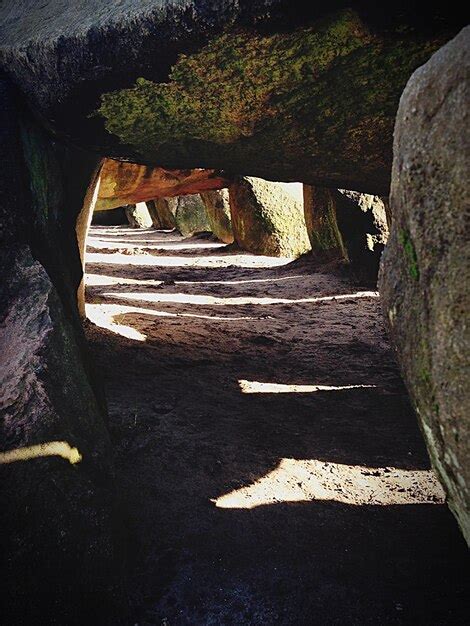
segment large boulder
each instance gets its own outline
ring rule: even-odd
[[[454,39],[441,49],[411,77],[402,97],[395,127],[394,158],[390,202],[393,219],[391,236],[383,257],[380,281],[380,292],[392,339],[397,349],[398,358],[425,437],[432,462],[447,492],[449,504],[466,538],[470,543],[470,369],[468,357],[470,348],[470,298],[468,288],[470,281],[470,208],[468,190],[468,174],[470,167],[469,103],[470,99],[470,28],[466,28]]]
[[[115,4],[88,0],[78,2],[23,0],[6,0],[0,4],[0,65],[26,95],[36,115],[61,137],[105,155],[167,168],[216,168],[276,180],[298,180],[311,184],[386,194],[389,187],[392,150],[392,130],[400,95],[411,73],[456,32],[455,24],[464,25],[456,8],[448,3],[431,4],[418,12],[414,3],[387,2],[379,8],[374,0],[301,3],[295,11],[288,0],[167,0],[126,0]],[[129,204],[153,197],[122,201]]]
[[[233,183],[229,188],[230,206],[234,238],[239,247],[255,254],[280,257],[297,257],[311,249],[301,203],[296,201],[290,194],[286,193],[280,184],[266,181],[258,178],[244,177]]]
[[[124,209],[129,225],[133,228],[150,228],[153,222],[146,204],[145,202],[134,204],[125,205]]]
[[[211,232],[211,227],[204,202],[199,194],[192,194],[190,195],[180,196],[176,198],[168,199],[170,208],[174,216],[176,229],[185,237],[204,232]]]
[[[201,193],[201,197],[205,205],[212,233],[221,241],[228,244],[233,242],[234,238],[231,220],[229,193],[228,189],[223,189],[219,191],[212,191]]]
[[[387,220],[387,201],[377,196],[351,191],[319,188],[304,185],[304,208],[306,224],[314,255],[321,260],[344,259],[350,263],[353,270],[363,278],[376,281],[381,255],[387,242],[389,232]]]
[[[0,347],[2,358],[0,373],[0,465],[1,494],[0,509],[2,567],[1,620],[9,624],[56,623],[79,624],[88,623],[119,624],[120,620],[122,591],[117,586],[120,569],[114,543],[116,526],[111,445],[105,423],[105,408],[87,351],[77,311],[76,292],[81,276],[81,265],[74,225],[96,165],[96,159],[56,144],[25,113],[8,83],[0,79],[0,260],[2,271],[0,286]]]
[[[174,214],[170,205],[170,199],[162,198],[158,198],[147,202],[147,206],[152,222],[153,227],[158,230],[171,230],[176,227]]]
[[[104,159],[100,174],[100,181],[95,211],[108,210],[129,204],[135,204],[160,198],[164,198],[203,191],[222,188],[228,183],[228,178],[218,171],[207,169],[178,169],[170,170],[159,167],[151,167],[134,163],[122,162],[111,159]]]

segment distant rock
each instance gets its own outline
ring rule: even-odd
[[[211,191],[200,194],[206,207],[207,214],[211,228],[212,233],[221,241],[228,244],[233,242],[234,238],[231,220],[230,206],[228,189],[224,189],[217,191]]]
[[[131,204],[124,207],[125,213],[128,220],[129,224],[132,228],[148,228],[152,226],[152,219],[145,203],[142,202],[135,205]]]
[[[355,272],[368,279],[375,280],[377,277],[381,255],[388,239],[388,228],[386,210],[386,202],[380,197],[353,191],[317,188],[304,184],[304,203],[305,219],[314,255],[323,260],[342,259],[349,261]]]

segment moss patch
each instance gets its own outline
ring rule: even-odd
[[[404,252],[409,274],[413,280],[418,281],[420,274],[417,259],[416,251],[412,240],[410,234],[407,230],[401,230],[399,234],[399,240],[403,248]]]

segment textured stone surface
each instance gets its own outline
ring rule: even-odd
[[[63,233],[57,216],[68,200],[69,218],[78,212],[86,188],[81,187],[81,164],[67,150],[59,150],[26,118],[20,119],[21,104],[5,81],[0,81],[0,219],[2,280],[0,286],[0,452],[55,441],[63,441],[77,449],[82,458],[75,466],[58,456],[17,462],[0,466],[1,495],[0,510],[2,566],[2,620],[9,624],[52,623],[119,623],[120,597],[116,590],[120,572],[115,553],[114,498],[110,444],[104,421],[104,408],[91,377],[91,369],[78,320],[74,290],[80,275],[80,260],[73,225]],[[60,167],[76,164],[75,176],[67,181]],[[67,190],[76,193],[78,197],[68,197]]]
[[[336,206],[336,214],[338,226],[347,256],[354,270],[365,278],[375,281],[377,278],[381,256],[387,242],[389,233],[386,212],[386,205],[380,197],[347,190],[332,191]]]
[[[174,215],[175,225],[178,231],[184,236],[189,236],[198,233],[211,231],[211,227],[204,202],[199,194],[180,196],[176,198],[167,200]]]
[[[128,204],[132,204],[155,199],[194,193],[223,187],[228,183],[228,179],[219,172],[212,170],[195,169],[191,170],[169,170],[158,167],[149,167],[132,163],[122,162],[111,159],[105,159],[101,170],[100,181],[96,210],[107,210]]]
[[[61,135],[103,154],[171,168],[214,167],[275,180],[299,180],[313,184],[388,194],[393,124],[401,92],[413,70],[427,60],[432,52],[457,31],[454,23],[461,24],[455,7],[430,7],[417,12],[413,3],[391,2],[381,11],[372,0],[352,4],[348,1],[303,3],[296,11],[288,0],[143,0],[126,0],[108,4],[95,0],[70,3],[63,0],[3,0],[0,9],[0,64],[23,90],[36,113]]]
[[[233,242],[234,238],[231,220],[230,206],[228,189],[221,190],[202,193],[201,196],[205,204],[206,209],[212,233],[221,241],[228,244]]]
[[[151,227],[153,222],[148,210],[146,203],[142,202],[137,204],[130,204],[125,206],[124,209],[129,225],[133,228],[147,228]]]
[[[234,237],[237,244],[243,249],[253,253],[271,256],[297,257],[311,249],[301,204],[285,192],[281,185],[252,177],[245,177],[234,183],[229,187],[230,207]]]
[[[468,290],[470,279],[470,201],[468,191],[468,174],[470,167],[469,104],[470,98],[470,29],[466,28],[453,40],[436,53],[410,80],[402,97],[395,129],[394,159],[390,202],[393,219],[391,236],[383,258],[380,287],[383,304],[404,376],[415,406],[433,464],[447,492],[449,502],[466,538],[470,543],[470,397],[469,393],[470,305]]]
[[[313,255],[320,260],[347,259],[347,253],[338,227],[336,211],[336,206],[334,190],[308,185],[303,185],[303,199],[304,213],[307,230],[311,245]]]
[[[146,203],[152,220],[152,224],[154,228],[164,230],[171,230],[176,227],[174,214],[170,205],[174,206],[175,204],[174,199],[158,198],[154,200]]]
[[[377,196],[344,190],[325,189],[304,185],[304,208],[306,224],[314,255],[321,260],[343,259],[349,261],[353,270],[366,279],[376,280],[381,256],[388,237],[388,229],[385,202]]]

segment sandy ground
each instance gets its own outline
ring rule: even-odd
[[[87,331],[106,388],[120,492],[127,512],[128,572],[134,624],[459,624],[465,622],[468,573],[466,549],[431,470],[418,427],[382,326],[378,295],[370,286],[357,284],[338,268],[316,266],[310,259],[282,260],[242,254],[202,236],[184,240],[176,234],[116,227],[92,227],[87,256]]]

